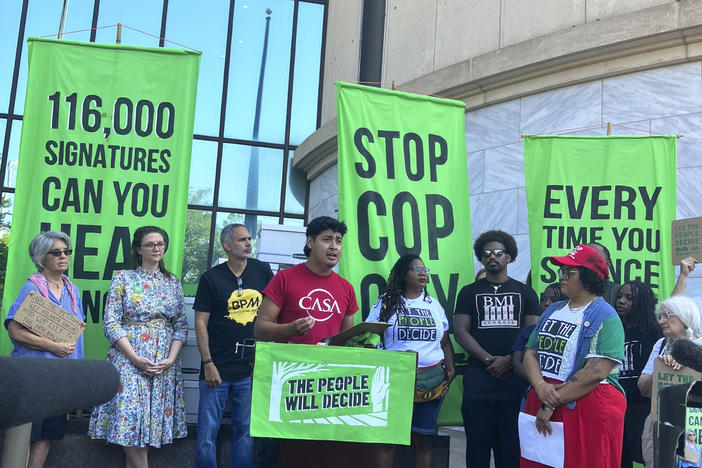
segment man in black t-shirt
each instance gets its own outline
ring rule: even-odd
[[[196,468],[216,468],[216,438],[227,399],[231,400],[232,433],[232,467],[248,468],[252,466],[253,442],[249,434],[251,398],[251,385],[252,363],[255,341],[253,335],[254,323],[262,298],[261,293],[273,275],[269,264],[250,258],[252,252],[251,237],[246,227],[241,224],[232,224],[225,227],[220,234],[220,240],[228,258],[227,262],[216,266],[203,274],[199,283],[194,305],[197,342],[202,359],[200,375],[196,462]]]
[[[462,412],[467,440],[466,449],[466,466],[473,468],[490,468],[490,451],[494,452],[495,466],[499,468],[519,467],[520,451],[518,433],[518,413],[523,390],[523,382],[511,372],[511,348],[522,327],[536,324],[541,311],[537,296],[531,288],[507,276],[507,265],[516,259],[518,250],[514,237],[502,231],[489,231],[480,235],[474,245],[475,254],[486,270],[486,277],[462,288],[457,299],[454,318],[454,335],[459,344],[470,354],[464,374],[464,391]]]

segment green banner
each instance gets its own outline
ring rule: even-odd
[[[465,106],[464,102],[340,82],[337,82],[338,148],[338,217],[347,223],[349,230],[344,239],[344,252],[340,264],[340,273],[353,284],[364,319],[386,285],[386,280],[393,265],[403,253],[419,254],[430,271],[429,293],[440,302],[446,313],[451,329],[456,298],[461,287],[473,281],[473,261],[465,138]],[[438,424],[460,424],[461,386],[458,381],[445,398]]]
[[[525,136],[524,141],[525,174],[531,250],[532,284],[536,292],[542,292],[547,285],[559,281],[556,268],[545,257],[565,254],[576,245],[597,242],[607,247],[611,255],[610,279],[618,284],[637,279],[650,284],[661,300],[669,295],[674,281],[674,268],[671,262],[671,223],[676,213],[676,136],[616,136],[606,137],[576,136]]]
[[[253,383],[250,433],[255,437],[266,437],[396,444],[409,445],[415,380],[416,357],[414,353],[383,351],[371,349],[258,342],[257,346]]]
[[[169,234],[169,250],[164,259],[168,270],[181,272],[196,92],[200,52],[174,49],[134,47],[29,38],[28,43],[29,71],[4,296],[2,300],[3,319],[28,276],[37,270],[27,254],[31,239],[42,230],[62,230],[72,238],[74,251],[68,277],[79,287],[87,319],[85,338],[86,358],[103,359],[108,345],[101,326],[102,310],[113,272],[129,266],[131,235],[138,226],[157,225]],[[0,355],[11,352],[10,341],[4,338],[0,344]]]

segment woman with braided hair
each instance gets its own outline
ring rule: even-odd
[[[397,351],[409,351],[417,353],[417,380],[412,420],[412,445],[415,451],[415,467],[432,467],[432,456],[429,436],[436,433],[436,422],[443,397],[455,375],[453,348],[448,335],[449,324],[444,311],[438,301],[427,294],[426,289],[429,270],[417,255],[405,254],[400,257],[393,267],[388,278],[386,289],[372,308],[366,321],[388,322],[391,326],[382,334],[380,348]],[[395,445],[379,445],[376,463],[378,467],[393,467]]]
[[[625,416],[622,458],[621,468],[632,468],[634,461],[642,463],[641,437],[646,417],[650,411],[650,399],[642,395],[637,386],[637,382],[656,341],[663,336],[661,328],[655,317],[655,309],[657,300],[650,286],[640,281],[631,281],[622,285],[619,289],[615,304],[617,312],[622,322],[625,334],[625,358],[619,374],[619,381],[626,393],[627,405]]]

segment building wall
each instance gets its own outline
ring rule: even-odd
[[[702,61],[690,59],[677,61],[667,61],[641,66],[641,70],[604,77],[582,75],[572,84],[475,107],[466,114],[466,139],[472,227],[474,237],[489,229],[502,229],[513,234],[517,240],[520,251],[517,261],[510,268],[510,276],[524,280],[530,267],[528,229],[521,135],[527,133],[605,135],[607,122],[614,122],[613,135],[678,134],[677,179],[677,218],[702,216],[702,132]],[[469,48],[460,48],[457,40],[437,48],[435,43],[448,38],[448,32],[438,33],[440,24],[450,24],[455,33],[472,11],[495,24],[487,29],[485,43],[502,45],[510,41],[529,39],[530,35],[556,28],[567,28],[578,19],[581,23],[609,16],[627,14],[639,7],[671,3],[658,1],[572,1],[562,2],[501,0],[499,12],[489,11],[484,2],[472,1],[466,9],[457,8],[460,2],[419,0],[433,27],[418,27],[417,35],[407,34],[405,43],[398,43],[404,29],[417,27],[416,15],[402,6],[406,2],[388,1],[386,59],[386,76],[394,73],[419,82],[439,66],[446,66],[473,53]],[[337,206],[336,148],[333,144],[322,159],[328,163],[307,171],[310,178],[309,218],[324,214],[335,217]],[[688,293],[702,296],[702,267],[688,281]],[[533,18],[532,10],[545,11],[550,21]],[[418,35],[429,37],[422,47],[409,47],[410,43],[419,43]],[[699,2],[683,2],[679,8],[699,8]],[[323,133],[327,142],[335,122],[331,121]],[[521,17],[517,13],[519,4],[527,4],[521,10]],[[558,12],[553,11],[556,3],[563,5]],[[520,25],[530,25],[519,33]],[[443,19],[435,19],[438,10]],[[407,15],[407,22],[398,20]]]

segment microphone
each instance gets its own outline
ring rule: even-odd
[[[89,408],[108,401],[117,393],[120,383],[119,374],[112,364],[106,361],[88,360],[69,360],[38,358],[0,357],[0,431],[18,425],[35,420],[42,419],[85,408]]]
[[[677,362],[698,372],[702,372],[702,347],[691,340],[682,338],[675,341],[672,348],[671,355]]]

